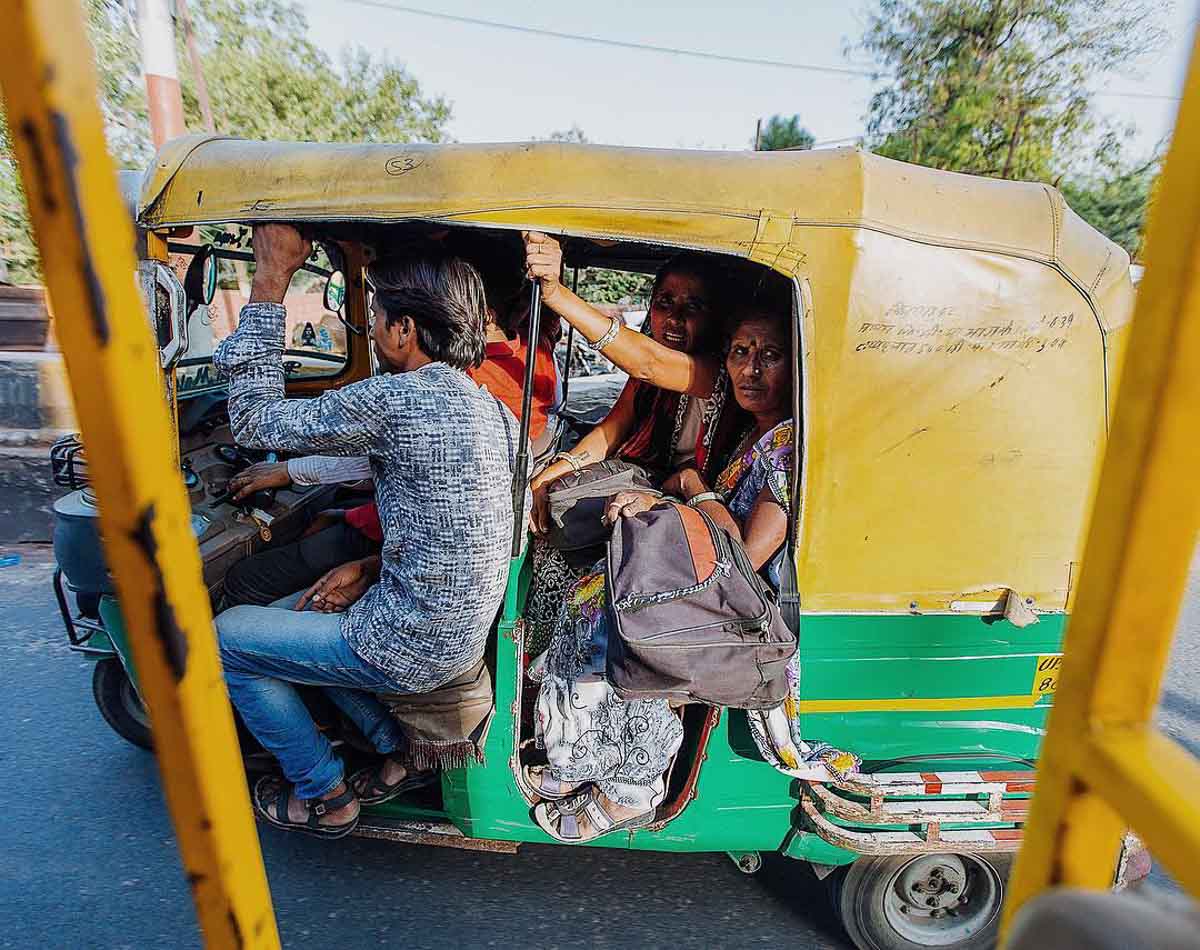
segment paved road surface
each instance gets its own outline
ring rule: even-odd
[[[804,866],[781,858],[756,877],[743,876],[721,855],[630,854],[613,851],[525,846],[517,856],[480,854],[352,839],[336,844],[261,828],[265,858],[284,943],[290,947],[631,947],[742,947],[843,948],[849,946],[826,906],[823,891]],[[3,698],[5,733],[0,749],[0,948],[182,948],[200,946],[192,906],[159,790],[153,758],[121,741],[100,718],[90,695],[91,663],[67,650],[49,590],[51,564],[48,548],[23,547],[21,566],[0,569],[0,694]],[[1200,753],[1200,561],[1192,575],[1185,617],[1163,697],[1165,728]]]
[[[783,946],[832,949],[849,946],[826,908],[824,892],[804,866],[782,858],[769,876],[743,876],[724,855],[685,856],[529,846],[516,855],[497,855],[352,839],[330,843],[260,827],[274,903],[286,947],[537,947],[642,947]],[[95,709],[90,690],[91,662],[67,650],[50,591],[49,549],[24,546],[21,567],[0,569],[0,690],[6,731],[0,747],[0,948],[183,948],[200,946],[190,896],[182,876],[171,825],[160,796],[153,757],[117,738]]]

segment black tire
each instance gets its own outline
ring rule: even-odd
[[[105,720],[115,732],[131,744],[147,750],[152,749],[152,736],[145,707],[119,659],[115,657],[109,657],[98,661],[94,669],[92,683],[95,702]]]
[[[1012,860],[1011,855],[997,854],[964,853],[863,857],[828,878],[834,908],[851,940],[861,950],[925,950],[934,946],[942,950],[990,950],[997,942],[1004,891]],[[936,907],[921,906],[922,894],[925,902],[933,901]]]

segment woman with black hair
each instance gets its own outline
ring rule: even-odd
[[[726,454],[747,420],[730,396],[720,352],[727,278],[711,257],[687,251],[670,259],[657,272],[651,292],[644,334],[625,328],[619,319],[605,316],[558,283],[562,257],[556,240],[532,231],[525,235],[527,275],[541,281],[543,303],[570,321],[608,358],[631,375],[610,413],[569,452],[561,452],[532,479],[531,527],[537,536],[549,530],[548,489],[558,478],[610,457],[639,464],[657,481],[686,464],[712,478],[714,460]],[[533,546],[534,576],[525,614],[527,650],[534,655],[548,643],[567,591],[579,574],[558,551],[541,542]],[[687,373],[678,370],[693,363],[701,368],[689,387]],[[597,320],[605,329],[596,331]]]
[[[536,711],[536,736],[549,764],[522,767],[521,780],[538,800],[533,815],[540,827],[557,840],[576,844],[650,824],[666,793],[666,773],[684,737],[681,721],[665,699],[620,700],[606,677],[606,660],[610,633],[604,560],[571,587],[546,653],[534,665],[530,675],[540,682]],[[779,563],[787,535],[794,453],[791,341],[787,295],[768,292],[742,302],[732,324],[724,362],[736,401],[752,422],[714,480],[690,466],[681,467],[665,482],[663,490],[700,510],[744,549],[748,560],[775,588],[779,588]],[[825,745],[797,739],[770,752],[793,768],[806,767],[809,777],[829,779],[858,767],[857,758]],[[663,502],[656,494],[628,490],[609,499],[605,521],[633,517]],[[778,710],[788,731],[786,702]]]

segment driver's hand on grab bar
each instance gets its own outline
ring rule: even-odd
[[[299,230],[290,224],[272,223],[254,224],[252,240],[256,266],[250,297],[250,303],[262,302],[282,303],[293,275],[305,262],[313,250],[313,242],[302,235]]]

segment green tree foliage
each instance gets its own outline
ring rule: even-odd
[[[1091,91],[1096,84],[1162,44],[1161,5],[1153,0],[881,0],[877,11],[869,16],[861,48],[874,56],[889,79],[870,101],[867,123],[871,146],[881,154],[934,167],[1007,178],[1047,181],[1090,160],[1097,136],[1105,131],[1091,104]]]
[[[788,149],[811,149],[816,139],[811,132],[800,124],[800,115],[786,116],[774,115],[768,121],[761,131],[758,141],[759,150],[766,151]]]
[[[417,81],[392,59],[374,57],[363,49],[345,50],[337,64],[308,38],[308,23],[299,7],[283,0],[193,0],[191,11],[217,131],[249,138],[322,141],[442,141],[451,108],[442,98],[424,96]],[[134,25],[120,0],[88,0],[89,32],[96,52],[101,98],[110,148],[120,165],[142,167],[152,157],[145,92]],[[11,281],[35,282],[38,268],[6,126],[0,110],[0,252],[9,260]],[[180,31],[179,59],[187,124],[192,131],[203,131],[190,65]]]
[[[424,98],[419,85],[402,66],[388,58],[378,59],[362,48],[345,50],[337,65],[307,37],[308,23],[299,7],[282,0],[194,0],[192,14],[217,131],[252,138],[283,140],[405,142],[442,140],[451,109],[442,98]],[[193,80],[181,39],[178,54],[183,78],[185,110],[190,128],[202,129]]]
[[[1147,215],[1161,168],[1161,159],[1157,155],[1146,162],[1130,165],[1123,162],[1117,150],[1112,157],[1101,156],[1093,173],[1063,182],[1061,189],[1070,207],[1091,224],[1121,246],[1135,259],[1140,258]]]
[[[87,0],[88,30],[96,51],[99,70],[98,80],[110,149],[121,163],[146,161],[150,153],[146,124],[145,94],[138,66],[138,50],[132,22],[124,7],[114,0]],[[36,249],[32,240],[25,201],[2,103],[0,103],[0,253],[8,262],[9,280],[16,283],[31,283],[39,279]]]
[[[613,270],[602,268],[585,268],[580,271],[578,290],[580,297],[589,302],[608,304],[625,303],[637,308],[646,306],[653,281],[652,276],[632,272]]]
[[[8,159],[0,157],[0,254],[7,262],[7,279],[15,284],[28,283],[37,279],[37,259],[35,250],[29,236],[29,225],[22,192],[15,163]]]
[[[878,154],[939,168],[1004,178],[1061,183],[1069,202],[1084,218],[1135,254],[1158,162],[1133,163],[1122,154],[1131,130],[1110,129],[1092,106],[1092,90],[1138,58],[1162,46],[1162,4],[1152,0],[883,0],[868,20],[860,47],[875,57],[888,81],[871,99],[867,119],[868,143]]]
[[[557,130],[550,133],[547,140],[557,142],[585,144],[589,142],[588,138],[582,129],[576,124],[572,124],[571,128],[566,130]]]
[[[109,150],[120,165],[128,167],[146,165],[152,154],[148,124],[148,112],[144,82],[140,65],[140,46],[131,12],[132,6],[109,0],[87,0],[89,34],[95,51],[101,106],[105,119]]]

